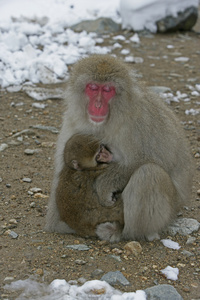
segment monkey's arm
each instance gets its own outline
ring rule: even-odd
[[[110,164],[109,165],[101,175],[99,175],[95,181],[95,188],[99,199],[99,203],[103,206],[112,206],[114,205],[116,201],[115,194],[120,193],[121,193],[127,184],[132,174],[133,170],[132,170],[126,166],[121,166],[117,163],[114,162]]]

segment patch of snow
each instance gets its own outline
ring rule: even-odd
[[[178,57],[174,59],[176,62],[185,62],[189,61],[189,58],[187,57]]]
[[[66,299],[71,300],[77,299],[76,300],[100,299],[105,300],[130,300],[146,300],[146,293],[141,290],[134,292],[127,293],[123,293],[115,289],[106,282],[105,281],[95,280],[89,281],[80,286],[75,285],[71,285],[64,280],[57,279],[53,280],[49,286],[44,283],[40,283],[30,279],[20,280],[5,285],[4,288],[11,291],[15,291],[24,290],[21,294],[16,300],[34,299],[32,297],[36,300],[53,300],[58,299],[62,300]]]
[[[179,250],[181,248],[178,243],[173,241],[170,239],[162,239],[161,241],[165,247],[167,247],[175,250]]]
[[[165,269],[161,270],[161,273],[165,275],[167,279],[174,280],[174,281],[178,279],[179,271],[179,269],[178,268],[174,268],[170,266],[167,266]]]
[[[156,32],[157,29],[156,24],[157,21],[169,15],[176,16],[178,12],[183,11],[187,8],[193,6],[198,7],[200,1],[196,0],[139,0],[141,1],[135,0],[120,0],[120,9],[122,20],[123,29],[124,28],[132,29],[136,31],[140,31],[146,29],[152,32]]]
[[[185,110],[185,114],[188,115],[193,115],[194,116],[199,114],[200,113],[200,109],[194,109],[192,108],[188,110]]]

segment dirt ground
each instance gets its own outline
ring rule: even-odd
[[[96,239],[85,239],[78,236],[47,233],[43,230],[53,171],[55,145],[58,135],[49,131],[31,128],[35,125],[54,126],[59,130],[62,122],[63,100],[58,99],[43,101],[48,105],[44,110],[31,107],[34,100],[27,96],[24,92],[10,93],[5,90],[0,90],[0,144],[7,143],[9,147],[0,153],[0,292],[0,299],[16,299],[15,295],[3,289],[4,284],[15,280],[26,279],[33,275],[37,280],[49,283],[54,279],[77,280],[83,276],[86,280],[100,279],[102,275],[110,271],[121,271],[131,284],[126,287],[115,285],[122,291],[133,291],[153,286],[157,284],[170,284],[174,286],[184,299],[200,299],[200,232],[191,234],[197,239],[191,244],[186,244],[188,237],[177,235],[172,239],[181,245],[181,250],[174,250],[164,247],[160,241],[146,242],[141,242],[142,252],[138,257],[128,256],[124,249],[125,241],[112,245]],[[195,219],[200,222],[200,196],[197,192],[200,188],[200,124],[199,115],[194,116],[185,114],[185,110],[192,108],[196,109],[200,108],[200,96],[191,96],[191,92],[187,85],[200,84],[200,20],[192,32],[141,36],[141,44],[137,46],[123,42],[123,47],[130,50],[132,55],[143,58],[145,62],[131,65],[143,76],[140,80],[144,81],[148,86],[165,86],[170,88],[175,95],[177,90],[187,94],[191,97],[189,102],[180,101],[179,103],[174,102],[170,105],[182,124],[185,134],[189,140],[192,154],[194,158],[195,170],[192,195],[187,207],[183,208],[181,216]],[[177,281],[167,280],[159,271],[169,265],[179,268],[180,273]],[[85,244],[91,247],[89,251],[78,251],[65,248],[70,244]],[[189,62],[175,62],[174,57],[189,57]],[[23,139],[18,139],[13,135],[25,129],[30,130],[22,135]],[[30,194],[30,189],[35,187],[40,188],[42,192],[38,194]],[[105,47],[115,42],[108,36],[104,41]],[[32,155],[24,154],[25,149],[31,149],[38,150]],[[18,234],[18,238],[12,238],[8,233],[9,229]],[[182,254],[182,250],[190,251],[193,255],[189,257]],[[127,38],[134,34],[127,32],[118,32]],[[103,274],[94,276],[93,272],[97,269],[101,269]],[[112,52],[122,57],[120,48]],[[112,254],[120,256],[121,262],[114,259]],[[29,178],[32,182],[26,182],[23,178]],[[173,44],[174,48],[166,47]],[[163,238],[169,237],[164,233]],[[23,105],[18,105],[23,101]]]

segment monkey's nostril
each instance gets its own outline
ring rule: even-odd
[[[101,108],[102,106],[102,104],[98,102],[96,102],[95,105],[96,108]]]

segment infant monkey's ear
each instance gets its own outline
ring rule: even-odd
[[[77,160],[72,160],[71,163],[72,168],[76,170],[81,170],[81,167],[79,165]]]

